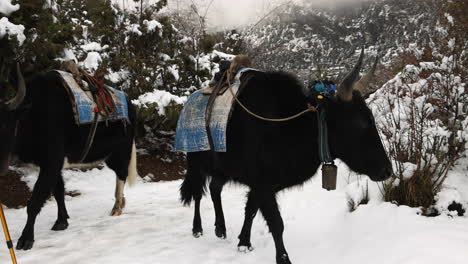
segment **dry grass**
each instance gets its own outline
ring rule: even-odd
[[[437,192],[433,185],[432,178],[432,174],[429,172],[419,171],[415,171],[413,176],[411,178],[402,180],[396,179],[390,183],[384,185],[384,200],[393,202],[399,205],[406,205],[412,207],[419,207],[428,208],[432,205],[434,201],[434,197]]]

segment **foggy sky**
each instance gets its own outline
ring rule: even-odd
[[[209,8],[208,6],[212,0],[193,0],[202,16],[208,9],[207,15],[207,26],[211,29],[217,29],[241,27],[250,23],[254,23],[274,8],[287,2],[304,3],[304,2],[318,7],[323,6],[335,7],[353,2],[364,1],[362,0],[214,0]],[[168,0],[169,6],[168,10],[174,10],[187,8],[191,4],[192,0]],[[122,6],[123,4],[127,7],[130,7],[134,5],[134,0],[112,0]],[[154,0],[147,0],[153,2]]]

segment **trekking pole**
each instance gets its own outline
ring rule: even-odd
[[[17,264],[16,258],[13,247],[13,244],[11,240],[7,224],[3,209],[3,206],[0,202],[0,216],[4,232],[6,240],[7,246],[9,249],[12,261],[13,264]]]

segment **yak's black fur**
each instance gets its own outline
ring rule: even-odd
[[[25,227],[17,244],[17,249],[29,249],[33,246],[34,238],[34,225],[36,218],[47,198],[53,194],[57,202],[58,208],[58,218],[52,230],[62,230],[67,228],[69,218],[64,201],[64,184],[61,172],[66,157],[69,163],[78,162],[81,155],[90,130],[90,125],[76,126],[71,104],[60,77],[56,71],[37,76],[27,83],[27,91],[26,98],[18,109],[11,111],[0,110],[0,118],[4,125],[1,130],[2,136],[1,141],[6,143],[0,154],[0,160],[5,164],[10,154],[18,157],[21,162],[34,163],[40,167],[40,173],[27,207],[28,219]],[[124,125],[122,121],[99,123],[93,144],[84,163],[92,162],[105,159],[108,166],[115,171],[118,178],[125,181],[128,175],[128,168],[131,157],[132,145],[134,140],[136,116],[135,110],[130,101],[128,100],[130,124]],[[17,123],[17,130],[16,137],[14,133],[14,128]]]
[[[201,198],[204,192],[207,176],[211,176],[210,191],[216,214],[216,236],[225,237],[226,231],[221,202],[221,191],[224,184],[230,180],[250,186],[246,208],[244,225],[239,236],[239,246],[250,248],[250,231],[253,218],[259,208],[272,233],[276,247],[276,258],[278,263],[290,263],[282,241],[283,223],[276,202],[275,194],[279,191],[292,186],[301,185],[315,174],[321,162],[318,155],[317,113],[309,112],[296,119],[285,122],[275,122],[263,121],[252,116],[238,105],[236,105],[227,129],[227,153],[203,152],[187,153],[188,170],[180,190],[182,202],[187,205],[193,200],[195,201],[195,215],[193,225],[193,233],[197,237],[203,233],[199,209]],[[391,165],[380,140],[371,112],[358,92],[354,91],[352,101],[344,102],[337,97],[325,100],[321,107],[326,111],[330,149],[333,157],[341,159],[354,171],[369,175],[372,180],[378,181],[386,179],[391,173]],[[279,118],[290,116],[306,109],[309,103],[315,104],[315,99],[304,95],[303,88],[296,78],[288,74],[279,72],[249,72],[248,82],[243,85],[239,98],[247,108],[264,117]]]

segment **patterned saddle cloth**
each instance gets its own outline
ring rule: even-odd
[[[57,70],[56,72],[59,73],[63,80],[65,89],[66,89],[72,104],[76,124],[80,125],[91,124],[94,120],[95,110],[97,106],[90,91],[83,90],[78,84],[71,73]],[[98,122],[109,121],[124,120],[129,123],[128,108],[126,97],[125,93],[111,87],[106,86],[109,90],[117,110],[115,114],[106,116],[99,115]]]
[[[211,149],[209,142],[206,125],[205,114],[210,96],[205,94],[202,88],[192,94],[186,102],[178,120],[174,148],[175,151],[191,152],[206,151]],[[233,94],[237,94],[241,83],[240,77],[246,72],[256,70],[249,68],[242,68],[236,75],[231,87],[233,93],[228,90],[217,96],[214,102],[210,119],[210,127],[209,127],[213,142],[214,151],[219,152],[226,152],[227,148],[226,143],[226,131],[229,118],[235,101]]]

